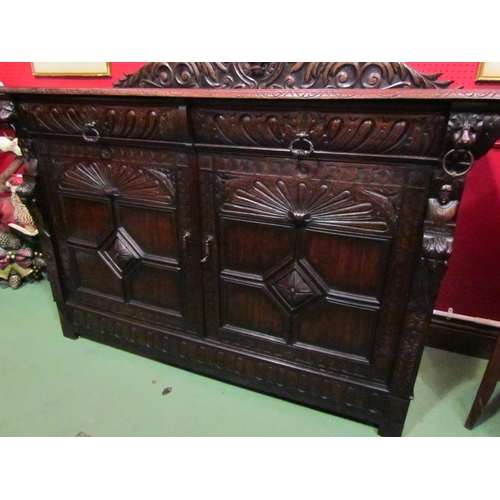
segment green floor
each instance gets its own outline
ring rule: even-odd
[[[0,436],[75,436],[81,433],[94,436],[378,436],[375,428],[273,398],[171,367],[83,339],[75,341],[63,338],[48,282],[23,285],[19,290],[0,289],[1,326],[0,331]],[[486,365],[486,361],[426,347],[415,388],[415,399],[411,404],[403,436],[500,436],[500,383],[487,410],[475,429],[470,432],[463,426]],[[172,388],[168,394],[162,394],[166,388]]]

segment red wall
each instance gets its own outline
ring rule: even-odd
[[[468,175],[468,180],[463,195],[458,215],[453,254],[438,297],[436,308],[445,311],[452,307],[454,313],[500,321],[500,149],[493,149],[483,158],[478,160]],[[6,86],[73,87],[111,88],[113,83],[126,73],[134,72],[144,64],[140,62],[111,62],[111,77],[87,78],[33,77],[30,63],[25,62],[13,63],[0,63],[0,80]],[[478,62],[409,62],[410,66],[425,74],[442,73],[442,80],[454,80],[453,87],[460,86],[466,88],[500,88],[500,83],[475,83]],[[11,155],[1,155],[0,160],[0,170],[11,160]]]
[[[143,62],[116,62],[110,63],[111,69],[111,76],[107,77],[47,77],[33,76],[30,62],[14,62],[4,63],[0,62],[0,81],[6,86],[46,87],[65,87],[69,88],[73,87],[98,88],[113,88],[113,82],[115,82],[126,73],[133,73],[146,63]]]

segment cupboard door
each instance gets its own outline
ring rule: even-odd
[[[213,243],[206,246],[205,276],[207,335],[220,341],[299,364],[388,383],[406,306],[406,298],[418,256],[418,225],[422,222],[427,175],[420,169],[355,163],[227,155],[199,155],[202,175],[203,235]]]
[[[192,184],[187,154],[181,150],[138,149],[114,146],[82,146],[71,143],[45,141],[40,143],[41,156],[40,175],[45,195],[54,202],[50,204],[50,223],[64,276],[66,303],[101,309],[129,318],[199,334],[202,329],[201,287],[198,248],[193,246],[194,217],[190,200]]]

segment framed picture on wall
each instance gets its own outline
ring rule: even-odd
[[[111,75],[110,64],[106,62],[31,62],[32,70],[34,76],[77,76],[82,77],[87,76],[92,77],[109,76]]]
[[[500,62],[480,62],[478,66],[478,71],[476,77],[476,81],[500,81]]]

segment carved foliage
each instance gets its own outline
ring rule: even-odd
[[[163,107],[113,106],[77,104],[29,103],[24,102],[19,105],[19,112],[27,126],[33,131],[50,133],[81,134],[87,125],[92,124],[101,136],[137,139],[165,140],[169,141],[186,140],[187,134],[185,123],[185,114],[178,107]]]
[[[301,89],[323,88],[348,89],[420,88],[431,89],[448,87],[452,81],[437,82],[440,75],[423,75],[400,62],[158,62],[147,64],[135,73],[127,75],[116,83],[116,87],[198,88]]]
[[[381,154],[417,154],[421,155],[438,154],[436,136],[445,132],[445,121],[443,116],[415,115],[392,115],[378,116],[361,113],[336,112],[324,113],[312,111],[289,112],[285,111],[259,112],[198,109],[193,114],[196,125],[197,140],[204,143],[224,143],[222,144],[288,148],[300,133],[305,134],[316,150]]]

